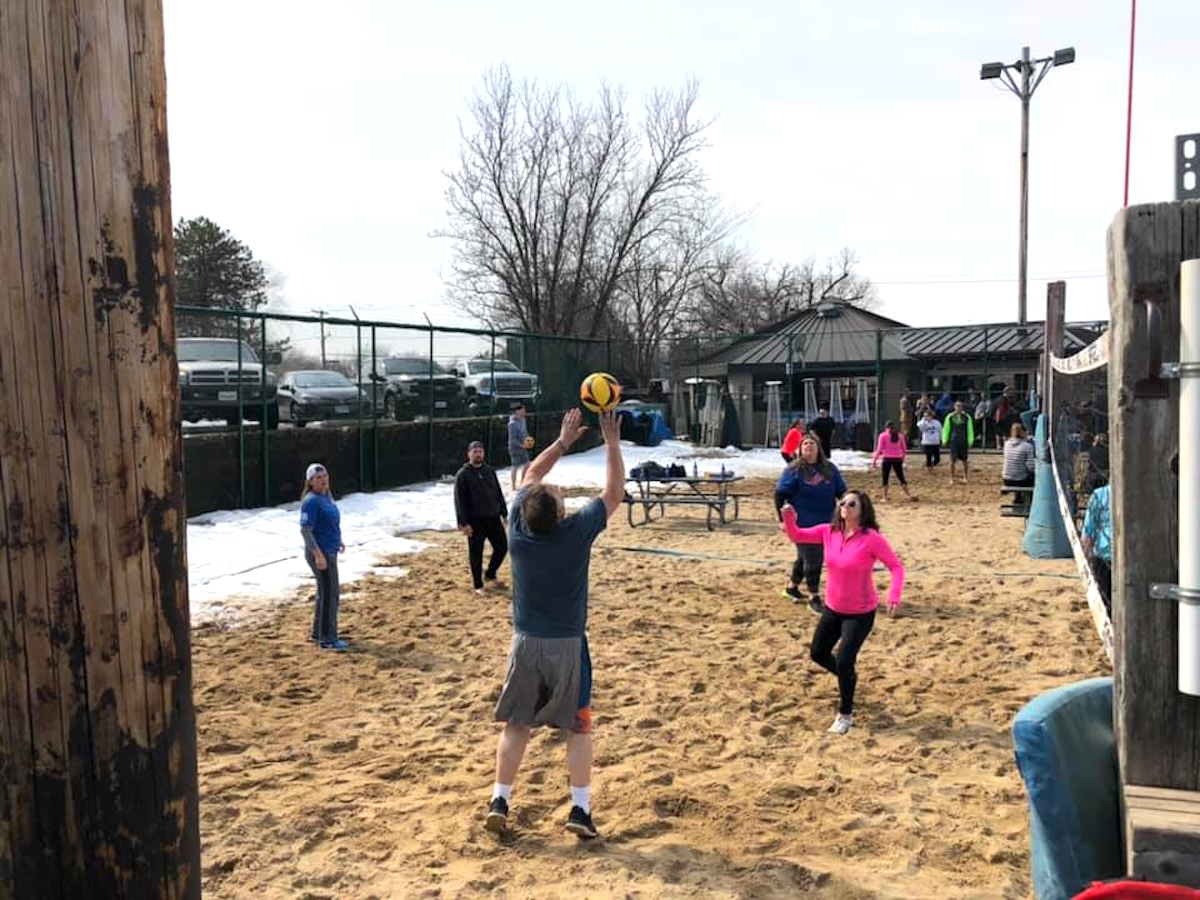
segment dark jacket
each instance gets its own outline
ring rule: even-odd
[[[504,497],[494,469],[485,463],[477,467],[468,464],[463,465],[455,476],[454,496],[457,521],[459,527],[478,520],[505,517],[507,513]]]

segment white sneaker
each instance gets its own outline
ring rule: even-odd
[[[853,715],[848,715],[838,714],[833,723],[829,728],[828,732],[841,735],[845,735],[850,729],[853,724]]]

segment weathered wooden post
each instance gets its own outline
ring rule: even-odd
[[[1112,504],[1114,541],[1115,717],[1124,802],[1127,863],[1133,876],[1200,886],[1200,700],[1178,690],[1178,614],[1176,601],[1151,597],[1151,584],[1177,584],[1178,494],[1174,460],[1179,448],[1178,393],[1160,378],[1162,361],[1178,360],[1180,325],[1180,262],[1200,256],[1200,201],[1128,207],[1117,214],[1108,237],[1111,326],[1109,404],[1111,412]],[[1191,433],[1182,438],[1192,444],[1198,437]]]
[[[199,897],[200,887],[196,757],[184,545],[185,525],[171,272],[173,268],[162,13],[160,0],[74,0],[70,3],[2,0],[0,12],[0,703],[0,898],[78,897],[88,898]]]

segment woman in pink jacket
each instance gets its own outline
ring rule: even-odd
[[[875,452],[872,458],[872,468],[876,467],[882,457],[882,495],[885,502],[889,500],[889,486],[890,474],[894,471],[905,495],[910,500],[917,500],[909,491],[903,468],[903,462],[907,452],[907,438],[900,433],[892,421],[888,421],[884,430],[879,435]]]
[[[894,615],[900,605],[905,573],[903,565],[879,530],[870,498],[861,491],[848,491],[841,498],[832,524],[821,524],[806,528],[797,526],[794,508],[786,504],[782,507],[782,528],[794,543],[823,543],[827,576],[825,608],[816,626],[811,645],[811,659],[838,677],[840,700],[838,714],[828,731],[845,735],[853,724],[853,699],[857,680],[856,656],[873,628],[879,599],[872,574],[875,561],[883,562],[891,574],[886,603],[889,615]],[[836,655],[832,649],[840,642]]]

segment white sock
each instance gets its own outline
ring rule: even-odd
[[[493,788],[493,798],[499,797],[505,800],[506,804],[511,798],[513,789],[513,785],[509,784],[503,784],[496,782]]]
[[[590,786],[579,787],[571,786],[570,791],[572,805],[580,807],[586,813],[590,813],[590,802],[591,790]]]

